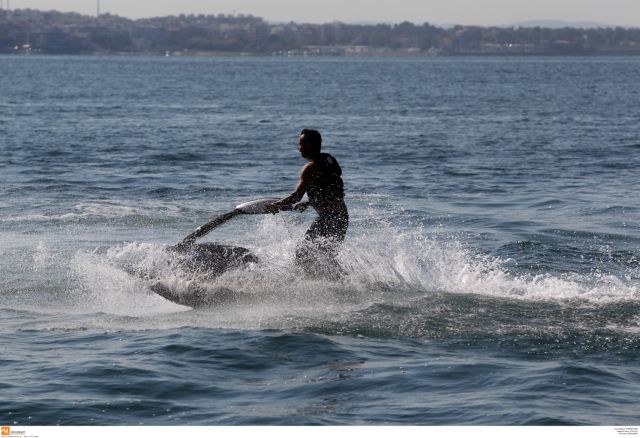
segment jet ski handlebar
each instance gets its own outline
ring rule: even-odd
[[[271,204],[279,200],[279,198],[263,198],[257,200],[246,202],[239,205],[233,210],[218,216],[205,224],[200,226],[185,238],[179,245],[188,245],[193,243],[199,238],[205,235],[215,228],[227,222],[237,216],[243,214],[267,214],[272,212],[267,209]],[[294,210],[294,207],[284,207],[280,210]]]

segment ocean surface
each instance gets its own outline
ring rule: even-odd
[[[445,58],[413,59],[81,57],[1,56],[0,61],[0,424],[14,425],[627,425],[640,423],[640,86],[640,58]],[[241,216],[210,233],[204,240],[246,247],[260,260],[205,281],[171,269],[171,253],[164,251],[201,224],[245,201],[291,193],[304,161],[297,152],[297,139],[302,127],[322,131],[325,151],[332,153],[343,167],[351,224],[338,258],[345,275],[334,281],[306,278],[294,264],[295,249],[315,213]],[[152,292],[148,278],[130,273],[146,269],[159,273],[165,283],[187,291],[193,283],[206,291],[231,290],[249,298],[199,310],[173,304]]]

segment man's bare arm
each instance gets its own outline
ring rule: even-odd
[[[308,163],[302,170],[295,191],[288,196],[280,200],[275,202],[269,206],[269,210],[273,213],[276,213],[284,208],[292,206],[301,200],[306,192],[310,183],[315,177],[313,170],[313,163]]]

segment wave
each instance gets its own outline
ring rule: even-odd
[[[58,213],[35,213],[12,216],[1,217],[0,222],[11,223],[34,222],[76,222],[89,219],[100,220],[119,219],[131,217],[137,217],[151,219],[161,219],[182,217],[185,211],[185,207],[172,203],[151,200],[135,201],[111,200],[105,200],[103,201],[98,201],[79,203],[72,206],[70,211]]]

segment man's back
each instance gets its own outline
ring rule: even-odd
[[[308,197],[311,205],[321,214],[339,214],[347,212],[344,201],[344,184],[342,178],[342,170],[336,159],[331,155],[326,153],[322,153],[311,159],[312,172],[314,177],[310,182],[306,191]]]

